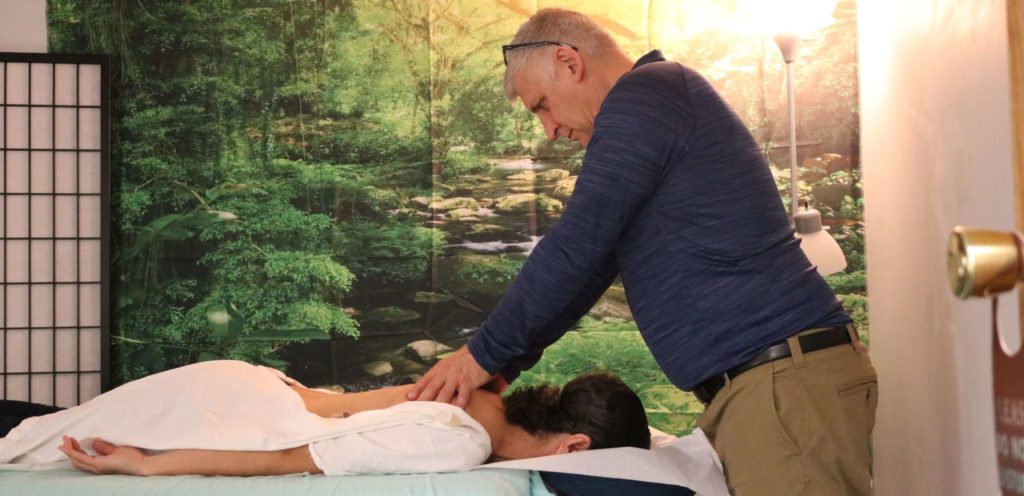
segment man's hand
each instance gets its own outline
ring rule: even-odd
[[[434,401],[454,404],[462,409],[467,405],[471,392],[489,382],[493,378],[475,360],[465,345],[458,350],[433,366],[414,386],[407,394],[407,400]]]
[[[98,439],[93,440],[92,447],[98,456],[90,455],[82,449],[77,439],[69,436],[63,436],[63,443],[58,449],[67,455],[75,468],[96,474],[146,475],[143,471],[143,465],[147,455],[140,449],[128,446],[117,446]]]

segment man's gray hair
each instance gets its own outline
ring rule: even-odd
[[[509,44],[517,44],[541,41],[556,41],[575,46],[581,54],[585,54],[589,60],[593,60],[618,47],[616,42],[608,32],[588,16],[574,11],[556,8],[546,8],[538,11],[520,27]],[[550,80],[554,77],[554,65],[530,63],[536,58],[549,53],[558,46],[541,46],[541,47],[512,50],[506,53],[507,66],[504,77],[504,86],[506,97],[513,101],[517,95],[513,80],[516,74],[528,65],[539,79]]]

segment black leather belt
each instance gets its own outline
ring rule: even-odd
[[[741,374],[758,366],[777,360],[788,357],[792,355],[788,342],[784,341],[771,346],[748,361],[723,373],[717,374],[699,384],[693,391],[694,395],[705,405],[710,404],[711,400],[726,383],[726,379],[732,380]],[[808,353],[832,347],[851,343],[850,334],[846,326],[828,328],[822,331],[797,337],[803,353]]]

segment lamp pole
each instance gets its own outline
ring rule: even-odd
[[[792,74],[792,64],[796,57],[800,42],[800,36],[793,33],[779,33],[772,36],[782,52],[786,67],[787,101],[789,132],[788,131],[791,188],[791,204],[790,215],[791,219],[795,218],[799,205],[799,192],[797,168],[796,122],[795,109],[795,92]]]

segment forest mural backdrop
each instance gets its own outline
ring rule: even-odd
[[[440,356],[464,343],[495,305],[537,239],[556,221],[579,172],[582,153],[567,142],[548,142],[532,115],[503,97],[501,46],[536,9],[560,5],[592,14],[637,58],[653,47],[706,75],[745,120],[777,173],[780,196],[789,204],[784,65],[772,40],[743,24],[743,2],[724,0],[583,0],[572,2],[505,0],[212,0],[199,1],[48,0],[50,51],[113,54],[113,284],[112,375],[115,384],[194,361],[231,357],[279,368],[309,385],[355,390],[414,380]],[[827,25],[809,35],[796,68],[802,196],[815,202],[850,261],[848,270],[828,278],[867,335],[859,163],[855,2],[842,0]],[[640,392],[654,425],[668,432],[687,433],[701,409],[694,399],[671,386],[648,353],[631,318],[621,285],[615,284],[591,313],[514,386],[546,380],[558,383],[595,368],[614,371]]]

